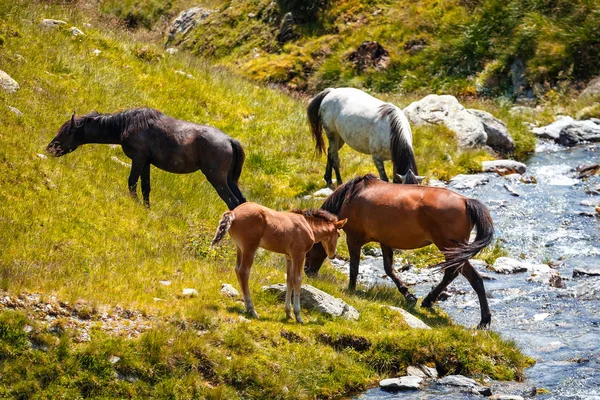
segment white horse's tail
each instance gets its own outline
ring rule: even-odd
[[[309,122],[312,135],[316,145],[315,148],[316,153],[320,154],[325,151],[325,144],[323,138],[322,132],[323,128],[322,123],[319,112],[321,104],[323,100],[332,89],[333,88],[327,88],[315,96],[310,102],[307,108],[307,114]]]
[[[383,118],[387,117],[390,124],[390,145],[392,157],[392,161],[394,168],[394,183],[402,183],[398,177],[399,175],[406,176],[413,176],[418,175],[418,171],[412,145],[412,139],[410,133],[410,128],[406,119],[401,115],[402,111],[392,104],[387,103],[380,106],[379,111],[379,115]],[[418,184],[417,179],[406,181],[407,184]],[[411,170],[414,174],[406,174]]]

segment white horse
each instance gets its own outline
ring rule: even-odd
[[[325,148],[322,132],[323,127],[329,142],[327,163],[324,178],[328,186],[332,187],[332,167],[335,171],[338,185],[342,183],[339,167],[338,151],[346,142],[352,149],[365,154],[370,154],[382,180],[388,181],[383,162],[391,159],[394,167],[394,182],[406,181],[405,183],[418,184],[418,173],[412,145],[412,133],[409,122],[403,112],[393,104],[384,102],[360,90],[353,88],[329,88],[322,91],[311,100],[307,108],[307,112],[312,134],[316,144],[316,151],[321,154]]]

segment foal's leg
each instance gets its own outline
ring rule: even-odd
[[[305,253],[300,253],[302,254],[293,256],[292,261],[292,270],[294,289],[294,312],[297,323],[304,323],[301,317],[300,300],[301,289],[302,279],[302,272],[305,259]]]
[[[347,243],[350,257],[349,276],[349,291],[355,291],[356,289],[357,279],[359,271],[360,255],[362,244],[348,240],[347,239]]]
[[[460,270],[460,271],[467,279],[477,294],[480,303],[481,319],[480,323],[478,325],[478,329],[483,329],[489,327],[491,320],[491,313],[488,304],[484,286],[483,280],[478,272],[474,269],[472,265],[467,261]]]
[[[430,308],[437,299],[444,289],[458,276],[458,272],[457,268],[448,268],[444,270],[444,275],[442,281],[433,289],[430,292],[424,299],[421,304],[422,307]]]
[[[246,311],[254,317],[259,319],[259,317],[254,308],[254,306],[250,296],[249,287],[248,283],[250,274],[250,270],[253,263],[256,248],[247,248],[241,251],[238,247],[238,257],[239,263],[236,267],[236,273],[242,292],[245,304]]]
[[[215,189],[221,198],[226,204],[229,210],[235,209],[240,203],[239,199],[236,197],[229,187],[227,180],[227,171],[218,170],[220,171],[203,171],[207,179]]]
[[[413,304],[416,303],[417,299],[414,295],[410,293],[408,288],[400,279],[397,275],[393,267],[393,248],[381,244],[382,251],[384,264],[384,269],[386,273],[392,280],[395,284],[400,292],[405,298],[408,302]]]
[[[150,206],[149,197],[151,189],[150,186],[150,162],[147,162],[143,167],[141,173],[141,185],[144,202],[144,204],[148,207]]]
[[[287,287],[285,301],[285,308],[286,316],[288,319],[292,317],[291,308],[291,301],[293,289],[294,277],[292,266],[292,261],[290,257],[286,254],[286,275]]]
[[[374,163],[377,169],[380,176],[380,179],[387,182],[388,180],[385,169],[383,159],[381,156],[373,154],[372,157]]]

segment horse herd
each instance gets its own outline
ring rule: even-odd
[[[292,301],[296,321],[302,322],[300,314],[300,291],[303,268],[308,276],[316,276],[325,258],[334,256],[340,229],[344,230],[350,256],[350,290],[355,290],[362,245],[371,242],[381,243],[385,271],[408,301],[414,303],[416,299],[396,274],[393,265],[393,249],[413,249],[435,244],[445,256],[445,261],[436,266],[444,270],[443,280],[422,300],[422,306],[431,307],[443,290],[460,274],[464,275],[478,295],[481,317],[478,328],[489,327],[491,318],[482,278],[468,261],[492,241],[494,231],[492,219],[486,207],[480,201],[468,198],[444,188],[420,186],[416,162],[412,146],[412,133],[407,119],[399,108],[353,88],[325,89],[312,99],[307,108],[308,120],[317,151],[324,151],[323,130],[328,139],[327,161],[324,178],[327,185],[333,187],[332,174],[335,170],[338,187],[325,201],[320,209],[296,210],[289,212],[280,212],[246,201],[238,185],[246,155],[240,143],[216,128],[175,119],[156,110],[147,108],[133,109],[113,114],[91,113],[72,117],[60,127],[57,134],[47,147],[48,152],[57,157],[70,153],[81,145],[91,143],[119,144],[132,162],[128,183],[130,194],[137,199],[137,183],[140,178],[144,204],[150,205],[150,164],[169,172],[183,174],[201,170],[230,210],[223,214],[212,245],[216,244],[229,232],[237,247],[236,274],[242,291],[247,312],[257,317],[249,292],[248,281],[255,252],[259,247],[285,255],[287,269],[286,316],[291,319]],[[346,143],[355,150],[372,156],[380,178],[370,174],[342,183],[338,151]],[[383,161],[392,159],[394,183],[388,183]],[[469,243],[470,233],[475,226],[477,234],[474,241]]]

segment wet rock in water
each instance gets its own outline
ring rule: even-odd
[[[487,145],[498,152],[506,154],[514,152],[514,142],[504,122],[496,118],[491,114],[485,111],[474,109],[468,109],[467,111],[476,116],[481,122],[487,135]]]
[[[13,93],[17,91],[20,87],[17,81],[16,81],[9,75],[4,71],[0,69],[0,88],[2,88],[5,92],[9,93]]]
[[[489,181],[489,176],[482,174],[472,174],[474,175],[459,174],[451,179],[449,185],[451,188],[458,189],[471,189],[477,186],[487,184]]]
[[[399,378],[391,378],[380,381],[380,388],[383,390],[390,391],[413,390],[420,390],[420,385],[423,380],[421,377],[415,376],[404,376]]]
[[[527,263],[522,262],[518,260],[507,257],[499,257],[490,268],[494,271],[498,273],[505,274],[511,274],[515,273],[526,272],[528,269]]]
[[[342,317],[349,320],[358,320],[360,313],[353,307],[349,305],[341,299],[332,296],[310,285],[302,285],[300,298],[302,307],[315,310],[335,317]],[[284,299],[287,288],[286,284],[277,284],[266,286],[261,289],[265,291],[278,293],[281,300]]]
[[[537,180],[533,175],[527,174],[529,175],[523,175],[520,180],[522,183],[529,184],[537,184]]]
[[[571,124],[575,121],[572,117],[568,116],[559,116],[554,122],[549,125],[541,127],[533,128],[532,132],[538,136],[538,137],[556,140],[558,139],[562,130]]]
[[[552,314],[548,313],[539,313],[541,314],[536,314],[533,316],[533,320],[536,321],[542,321],[544,320]]]
[[[488,398],[491,400],[524,400],[524,397],[517,395],[499,394],[495,394]]]
[[[165,45],[167,46],[175,41],[179,42],[183,41],[188,33],[201,21],[209,16],[211,12],[200,7],[192,7],[192,8],[182,11],[171,24],[168,29],[168,37]]]
[[[297,36],[294,30],[295,26],[295,23],[293,15],[290,11],[284,15],[282,20],[279,32],[276,38],[278,42],[282,44],[289,41],[293,39]]]
[[[596,300],[600,300],[600,281],[595,279],[593,280],[586,281],[571,289],[568,294],[570,296],[578,299],[591,301]]]
[[[40,24],[44,27],[51,28],[55,28],[64,25],[66,25],[66,22],[62,20],[50,19],[42,19],[40,22]]]
[[[407,311],[401,308],[392,306],[387,306],[389,309],[399,313],[403,316],[405,321],[411,328],[420,329],[431,329],[430,327],[418,318],[411,314]]]
[[[496,173],[501,176],[515,173],[519,174],[523,174],[526,172],[527,166],[520,162],[512,160],[494,160],[490,161],[482,161],[482,168],[483,172],[492,172]]]
[[[578,174],[577,178],[579,179],[583,179],[588,178],[597,174],[600,170],[600,165],[598,164],[593,164],[589,165],[585,164],[586,165],[581,165],[576,168],[575,170]]]
[[[348,60],[355,64],[355,67],[360,74],[362,72],[367,68],[371,67],[377,70],[385,69],[389,63],[389,53],[382,45],[375,41],[364,41],[358,48],[357,50],[353,52],[348,56]]]
[[[595,122],[592,120],[584,120],[582,121],[575,121],[560,131],[559,138],[555,141],[562,145],[570,147],[586,142],[596,142],[600,141],[600,124]]]
[[[462,375],[448,375],[438,380],[437,384],[445,385],[463,387],[472,387],[479,386],[477,382],[470,378],[466,377]]]
[[[406,372],[408,376],[415,376],[424,379],[428,377],[426,373],[419,368],[414,366],[408,366]]]
[[[573,273],[573,277],[586,276],[600,276],[600,268],[574,268]]]
[[[232,298],[236,298],[240,296],[240,294],[232,285],[227,283],[223,283],[221,287],[221,288],[220,292]]]
[[[508,184],[503,184],[504,188],[513,196],[518,197],[521,195],[517,192],[515,190],[512,186]]]
[[[566,287],[559,273],[546,264],[528,264],[528,270],[532,275],[526,281],[539,283],[548,285],[552,287],[559,288],[564,288]]]
[[[365,246],[364,248],[363,246],[362,253],[365,255],[375,257],[382,257],[382,252],[380,248],[378,247],[369,247]]]

